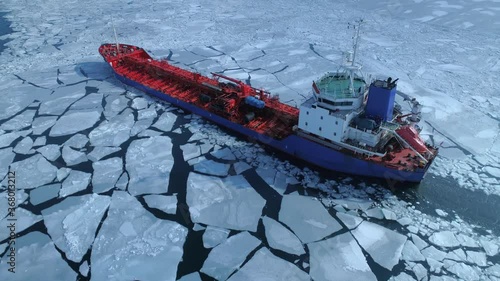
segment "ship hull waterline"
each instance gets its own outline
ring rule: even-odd
[[[256,140],[263,144],[271,147],[302,160],[325,169],[337,172],[368,177],[382,178],[391,181],[420,183],[424,177],[429,166],[427,164],[425,169],[418,169],[415,171],[404,171],[390,168],[380,164],[356,158],[336,150],[298,136],[293,134],[281,140],[274,139],[254,131],[210,112],[151,88],[123,76],[117,73],[113,70],[116,78],[125,84],[172,104],[180,108],[191,112],[217,124],[248,137]]]

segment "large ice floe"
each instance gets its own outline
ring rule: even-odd
[[[153,193],[162,193],[167,192],[170,174],[174,161],[171,153],[172,145],[170,138],[162,136],[158,136],[150,138],[135,140],[130,144],[126,153],[126,169],[130,177],[128,189],[131,195],[135,195]]]
[[[186,228],[175,222],[156,219],[153,215],[146,211],[136,199],[124,191],[114,191],[107,217],[95,240],[92,248],[91,265],[92,280],[172,280],[176,279],[177,266],[181,260],[183,252],[183,247],[187,234]]]
[[[308,244],[310,255],[310,274],[313,279],[318,281],[337,280],[377,280],[367,263],[366,259],[358,243],[350,233],[345,233],[335,237]]]
[[[215,177],[207,176],[194,173],[190,173],[188,179],[186,201],[188,205],[191,218],[193,222],[202,223],[209,225],[230,229],[256,231],[261,214],[266,201],[250,186],[243,176],[233,176],[222,179]]]
[[[291,231],[278,222],[268,217],[264,217],[262,218],[265,230],[266,238],[268,242],[270,247],[292,254],[296,255],[300,255],[305,254],[305,250],[300,241]]]
[[[111,201],[109,196],[102,196],[95,194],[91,194],[78,197],[68,197],[58,204],[42,211],[47,230],[57,247],[65,253],[67,258],[75,262],[80,262],[94,241],[94,237],[98,226]]]
[[[342,229],[342,226],[330,215],[321,202],[311,197],[293,194],[283,196],[281,208],[279,214],[279,220],[287,225],[298,237],[303,243],[308,243],[319,240],[329,235]]]

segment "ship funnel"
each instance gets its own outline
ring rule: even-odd
[[[368,100],[365,108],[365,112],[368,117],[376,118],[384,121],[388,121],[392,120],[395,99],[396,91],[396,83],[390,78],[386,80],[376,80],[371,84],[369,89]]]

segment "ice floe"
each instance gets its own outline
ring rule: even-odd
[[[457,239],[453,232],[447,230],[443,231],[434,233],[429,237],[429,241],[435,245],[437,246],[444,247],[455,247],[460,246],[460,242]]]
[[[100,146],[96,146],[98,147],[94,147],[91,152],[87,155],[88,159],[94,162],[98,161],[106,156],[119,151],[122,149],[119,147],[114,147]]]
[[[0,129],[9,131],[10,130],[20,130],[28,127],[32,124],[34,116],[36,112],[35,110],[27,110],[15,116],[11,119],[5,122],[0,125]]]
[[[157,117],[157,113],[154,107],[149,107],[151,108],[143,109],[138,111],[138,120],[150,119],[152,120]],[[152,121],[151,122],[152,124]]]
[[[173,157],[171,153],[172,145],[170,138],[162,136],[158,136],[145,139],[134,140],[129,146],[126,153],[126,169],[130,177],[128,189],[131,195],[135,195],[151,193],[162,193],[167,192],[170,174],[172,168],[174,163]]]
[[[330,215],[321,202],[313,198],[296,194],[292,194],[283,196],[281,207],[279,214],[279,220],[287,225],[297,236],[303,243],[307,243],[319,240],[333,233],[342,229],[341,225]],[[300,209],[296,207],[300,205]]]
[[[93,146],[119,146],[130,138],[130,131],[134,124],[134,117],[129,108],[119,115],[112,118],[108,121],[104,121],[99,124],[99,126],[94,129],[90,132],[89,137],[90,141]]]
[[[339,212],[337,212],[336,217],[341,220],[347,228],[352,229],[356,228],[362,221],[363,223],[363,219],[357,216],[352,215],[350,214]]]
[[[218,245],[226,240],[230,232],[229,230],[213,226],[207,226],[207,227],[203,235],[203,246],[206,248],[212,248]]]
[[[155,208],[160,210],[168,214],[176,214],[177,208],[177,196],[173,195],[172,196],[156,195],[146,195],[145,194],[144,199],[147,205],[151,208]]]
[[[75,262],[80,262],[82,258],[94,241],[94,236],[101,219],[109,205],[111,200],[109,196],[102,196],[95,194],[89,194],[78,197],[68,197],[61,202],[42,211],[47,230],[55,244],[65,253],[67,258]]]
[[[76,280],[77,275],[65,261],[61,258],[61,254],[55,249],[54,244],[48,236],[39,232],[32,232],[16,239],[16,273],[14,274],[7,270],[11,266],[7,263],[8,255],[4,255],[0,264],[0,279],[4,280],[8,280],[15,276],[15,280],[40,280],[42,272],[45,280]]]
[[[278,222],[268,217],[264,217],[262,218],[265,230],[266,238],[268,242],[270,247],[295,255],[300,255],[305,254],[305,250],[300,241],[292,232]]]
[[[226,280],[234,271],[238,269],[245,260],[249,253],[255,249],[260,243],[258,239],[246,232],[242,232],[229,238],[224,242],[211,250],[200,271],[218,280]]]
[[[24,134],[20,132],[10,132],[12,133],[8,133],[1,135],[0,136],[0,148],[7,147],[11,145],[13,141],[19,138]]]
[[[425,257],[421,254],[418,248],[409,240],[407,240],[403,248],[402,252],[402,256],[405,261],[424,261]]]
[[[92,165],[93,169],[92,180],[93,192],[98,193],[104,192],[109,190],[113,188],[118,179],[121,175],[123,171],[123,163],[122,158],[118,157],[114,157],[109,159],[95,162]]]
[[[227,164],[216,162],[212,160],[208,160],[204,160],[199,162],[195,164],[194,165],[194,171],[210,175],[219,176],[227,176],[231,164]]]
[[[94,126],[100,118],[101,114],[100,112],[92,111],[68,111],[65,115],[61,116],[52,127],[50,131],[49,136],[54,137],[74,134],[75,133],[88,129]]]
[[[378,280],[368,265],[365,256],[353,236],[349,233],[345,233],[335,237],[308,244],[310,255],[310,274],[313,280],[321,281],[338,280]]]
[[[37,149],[37,151],[43,155],[46,159],[50,161],[54,161],[61,156],[61,151],[59,145],[54,144],[51,144],[44,146]]]
[[[103,95],[102,93],[91,93],[82,98],[74,103],[70,106],[70,110],[84,110],[97,109],[98,113],[102,111],[102,107]]]
[[[127,173],[125,171],[120,177],[116,183],[115,185],[116,187],[117,188],[121,190],[125,190],[128,185],[129,178]]]
[[[83,162],[86,162],[88,159],[85,153],[73,149],[68,146],[64,146],[62,150],[62,156],[67,166],[72,166],[77,165]]]
[[[261,214],[266,201],[250,186],[243,176],[233,176],[222,180],[216,177],[206,176],[194,173],[190,173],[188,179],[186,201],[188,205],[192,221],[209,225],[230,229],[256,231]]]
[[[57,172],[57,179],[58,181],[62,181],[64,179],[68,176],[72,169],[64,167],[60,168]]]
[[[373,259],[378,264],[390,270],[398,263],[405,243],[407,239],[406,237],[396,232],[373,223],[365,221],[351,232],[361,246]]]
[[[236,158],[235,156],[229,148],[223,148],[225,149],[221,149],[211,152],[211,155],[215,157],[216,158],[223,160],[230,160],[228,161],[236,160]]]
[[[51,182],[56,178],[57,168],[51,164],[44,158],[39,154],[35,155],[21,161],[15,162],[11,164],[11,171],[29,171],[29,173],[16,173],[16,187],[19,189],[29,189],[40,186],[45,185]]]
[[[233,167],[236,173],[236,174],[240,174],[249,169],[252,168],[250,165],[244,162],[238,162],[233,164]]]
[[[153,121],[153,118],[149,118],[145,119],[142,119],[137,121],[133,126],[130,131],[130,135],[133,136],[139,134],[145,130],[150,127]]]
[[[40,116],[42,117],[37,117],[33,120],[32,125],[33,135],[39,135],[43,134],[46,130],[52,127],[56,122],[58,118],[54,116]]]
[[[66,146],[68,146],[73,148],[80,149],[85,147],[89,141],[88,137],[82,134],[76,134],[74,135],[63,144]]]
[[[443,261],[447,254],[446,253],[439,250],[433,246],[429,246],[421,251],[422,254],[427,258],[431,258],[438,261]]]
[[[199,273],[198,272],[194,272],[180,278],[178,281],[202,281],[202,280]]]
[[[479,270],[471,266],[461,263],[450,260],[445,260],[444,263],[444,268],[450,272],[454,274],[461,279],[471,281],[480,280],[478,272]]]
[[[138,97],[133,100],[131,107],[137,110],[141,110],[142,109],[147,108],[148,104],[148,102],[145,98],[139,97]]]
[[[164,112],[159,118],[157,122],[153,124],[153,127],[165,132],[169,132],[171,131],[173,126],[177,119],[177,116],[174,114],[170,112]]]
[[[188,143],[184,145],[181,145],[180,147],[183,152],[183,157],[185,161],[189,160],[196,157],[200,156],[201,152],[199,145],[192,143]]]
[[[266,168],[258,167],[256,170],[257,174],[270,186],[275,190],[282,195],[283,195],[290,181],[290,177],[289,177],[282,173],[272,168]]]
[[[289,262],[279,258],[274,255],[266,248],[260,248],[254,255],[242,268],[228,279],[228,281],[250,281],[259,280],[266,281],[264,280],[283,281],[295,281],[310,280],[308,274],[301,270],[295,265]]]
[[[30,203],[33,205],[37,205],[47,201],[58,196],[59,191],[61,188],[61,184],[59,183],[55,183],[57,184],[52,184],[44,186],[39,187],[30,191]]]
[[[84,89],[79,85],[74,85],[58,88],[57,88],[50,97],[52,98],[41,103],[37,114],[44,115],[60,115],[64,113],[69,106],[77,100],[84,96]]]
[[[178,265],[182,258],[183,252],[183,247],[187,234],[186,228],[175,222],[159,220],[144,209],[134,197],[123,191],[114,191],[107,216],[93,244],[91,260],[91,270],[92,280],[146,280],[155,281],[176,279]]]
[[[41,136],[36,138],[33,144],[33,147],[44,146],[46,143],[46,138],[45,136]]]
[[[69,174],[67,178],[63,181],[61,190],[59,192],[59,197],[65,197],[69,195],[73,194],[79,191],[86,189],[90,182],[91,178],[91,174],[89,173],[81,172],[83,171],[72,170]]]

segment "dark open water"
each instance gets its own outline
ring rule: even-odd
[[[0,10],[0,37],[8,34],[12,33],[13,30],[10,27],[10,22],[9,22],[3,17],[8,13],[2,12]],[[0,39],[0,54],[6,48],[4,44],[10,40],[4,39]]]

